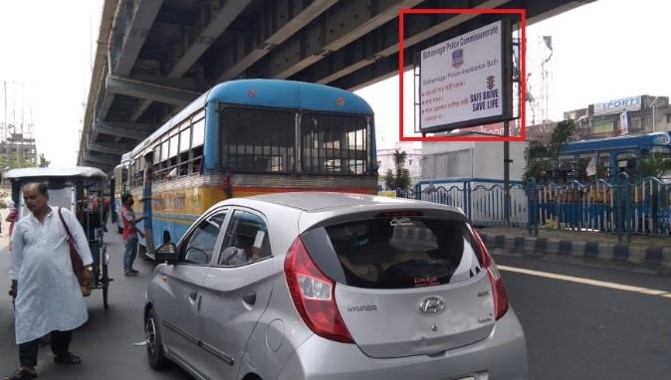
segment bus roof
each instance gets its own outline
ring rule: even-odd
[[[612,137],[600,139],[586,140],[567,143],[562,150],[562,154],[571,154],[592,153],[598,151],[612,151],[632,149],[650,149],[654,146],[664,146],[671,147],[671,132],[655,132],[641,135],[629,135]]]
[[[81,166],[65,168],[53,168],[49,167],[43,168],[36,167],[30,168],[21,168],[9,170],[2,175],[3,179],[7,179],[12,181],[33,179],[58,178],[97,178],[103,180],[107,178],[107,175],[101,170],[97,168]]]
[[[220,83],[210,90],[207,98],[209,102],[293,109],[304,109],[316,111],[372,115],[373,111],[366,101],[351,92],[337,88],[319,84],[287,80],[269,79],[248,79]]]
[[[319,84],[287,80],[271,79],[243,79],[224,82],[216,85],[181,110],[147,138],[137,145],[127,157],[125,153],[123,158],[130,159],[152,143],[175,125],[209,103],[221,103],[248,106],[307,110],[321,112],[332,112],[367,115],[373,116],[373,110],[365,100],[351,92],[337,88]]]

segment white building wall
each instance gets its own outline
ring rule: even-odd
[[[451,178],[471,177],[476,178],[503,180],[503,142],[456,142],[423,142],[423,159],[425,164],[422,179]],[[526,164],[524,160],[524,149],[528,146],[528,142],[510,142],[510,156],[513,161],[510,168],[510,180],[520,180],[524,171]],[[471,167],[462,167],[455,171],[454,162],[457,158],[460,165],[468,165]],[[430,156],[435,156],[441,164],[435,164]],[[455,175],[442,175],[446,170],[446,164],[448,173],[455,173]],[[470,157],[470,162],[464,163],[464,157]],[[435,166],[439,174],[433,172]]]
[[[503,142],[484,142],[477,143],[474,167],[476,168],[473,176],[477,178],[496,179],[503,180],[504,161]],[[526,164],[524,157],[524,149],[528,146],[528,142],[510,142],[510,157],[513,161],[510,165],[510,179],[516,181],[521,180]]]
[[[398,142],[394,148],[377,149],[377,160],[379,164],[378,173],[382,176],[386,174],[387,170],[394,169],[394,154],[396,150],[406,152],[406,167],[409,171],[412,178],[417,179],[421,178],[421,170],[422,152],[421,143],[419,144],[412,142]]]

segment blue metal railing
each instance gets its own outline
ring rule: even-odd
[[[507,189],[510,194],[510,216],[505,218],[505,189],[502,181],[476,178],[420,180],[412,189],[397,190],[397,196],[460,207],[474,225],[491,226],[525,226],[533,234],[543,227],[577,230],[592,230],[617,233],[620,237],[629,239],[632,233],[642,234],[671,235],[671,182],[651,177],[633,180],[625,173],[621,173],[612,183],[602,180],[587,183],[575,181],[563,184],[551,183],[540,184],[533,180],[525,184],[519,181],[512,181]]]

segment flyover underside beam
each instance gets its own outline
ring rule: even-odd
[[[167,76],[170,78],[179,78],[183,76],[201,56],[241,13],[252,0],[237,0],[225,2],[223,7],[211,10],[215,13],[211,17],[211,22],[203,28],[201,33],[197,37],[193,38],[187,34],[183,45],[188,46],[172,68]]]
[[[119,4],[119,8],[118,17],[122,19],[118,21],[118,25],[111,38],[113,42],[110,46],[108,53],[113,66],[112,72],[118,76],[124,77],[129,75],[145,42],[151,28],[162,4],[164,0],[139,0],[135,2],[124,1]],[[114,99],[114,94],[105,92],[101,103],[99,107],[96,111],[96,117],[100,120],[105,120]]]
[[[104,122],[99,122],[93,125],[93,139],[95,139],[98,133],[106,134],[112,136],[118,136],[138,140],[142,140],[151,134],[148,124],[130,123]]]
[[[114,94],[107,92],[103,90],[103,97],[97,110],[95,113],[95,118],[101,120],[105,119],[112,105],[114,98]]]
[[[116,155],[120,155],[131,150],[132,148],[123,145],[117,144],[113,145],[109,145],[98,143],[91,143],[87,146],[90,151],[94,151],[102,153]]]
[[[150,100],[141,100],[136,109],[133,113],[130,118],[130,121],[137,121],[144,113],[149,107],[152,103],[152,101]]]
[[[199,95],[197,92],[171,87],[120,77],[108,76],[106,80],[106,88],[109,93],[120,94],[148,100],[160,102],[182,107],[193,100]]]
[[[114,166],[120,163],[120,156],[116,157],[108,155],[96,155],[89,153],[85,153],[83,156],[83,160],[100,164],[105,165]]]
[[[130,20],[125,22],[126,26],[123,30],[115,30],[116,38],[122,40],[119,50],[116,53],[114,58],[116,62],[112,71],[115,75],[122,76],[128,76],[133,68],[141,49],[145,42],[150,30],[163,3],[163,0],[137,0],[134,2],[122,2],[121,7],[128,7],[126,11],[121,11],[120,18],[130,18]],[[114,51],[114,46],[109,49]]]
[[[224,56],[234,58],[224,63],[225,67],[223,73],[217,81],[234,79],[266,55],[275,47],[280,45],[336,3],[339,0],[316,0],[303,8],[304,2],[300,0],[279,0],[266,10],[266,13],[259,16],[259,22],[254,34],[246,35],[244,43],[236,44],[226,51]],[[279,25],[275,31],[266,31],[264,25]],[[263,41],[257,45],[255,41]],[[235,57],[243,57],[236,61]]]
[[[200,94],[209,88],[210,84],[207,80],[198,78],[168,78],[156,75],[136,74],[129,79],[142,82],[175,88]]]
[[[98,35],[99,40],[97,45],[92,69],[91,78],[87,99],[87,103],[83,123],[83,130],[80,137],[78,158],[84,148],[86,142],[85,137],[89,134],[97,109],[98,101],[98,97],[101,93],[105,69],[105,62],[107,61],[108,47],[102,42],[108,41],[113,24],[113,16],[117,6],[118,0],[105,0],[102,9],[101,20]]]
[[[289,40],[281,47],[273,51],[264,62],[265,68],[259,68],[265,76],[283,79],[290,77],[370,32],[396,18],[401,8],[412,8],[425,0],[369,0],[344,3],[339,3],[330,9],[304,30]]]
[[[518,0],[509,8],[522,7],[527,10],[527,25],[531,25],[557,15],[596,1],[598,0],[549,0],[541,2],[538,2],[530,0],[524,0],[522,1]]]
[[[186,46],[183,53],[176,52],[175,54],[180,56],[166,77],[173,79],[177,79],[182,77],[212,44],[240,14],[252,0],[238,0],[227,2],[224,6],[218,9],[213,9],[214,14],[209,24],[203,28],[201,33],[195,38],[188,33],[185,34],[184,39],[181,45]],[[137,121],[151,105],[155,101],[161,101],[150,97],[144,96],[131,116],[129,121]],[[188,102],[177,103],[165,102],[180,107],[186,105]],[[197,93],[191,96],[189,101],[196,99]]]
[[[384,78],[392,76],[398,73],[399,56],[397,52],[391,55],[373,60],[357,62],[359,66],[357,70],[328,83],[334,86],[354,90],[362,88],[375,83]],[[467,21],[453,29],[449,29],[431,37],[424,40],[414,39],[414,34],[404,41],[404,68],[408,69],[414,64],[413,60],[422,50],[461,34],[493,22],[493,15],[483,19],[475,19]],[[548,0],[541,2],[529,0],[512,0],[502,4],[501,8],[523,8],[527,10],[528,19],[538,20],[543,19],[546,12],[551,12],[558,7],[570,6],[575,7],[583,4],[579,2],[566,0]],[[295,79],[326,83],[323,79],[331,74],[321,75],[307,70]],[[491,4],[491,0],[479,5]],[[308,71],[312,74],[307,76]],[[419,17],[416,21],[422,20]]]
[[[139,75],[133,77],[133,78],[151,83],[157,83],[161,82],[168,86],[180,88],[186,90],[192,91],[196,94],[200,94],[208,89],[209,85],[204,80],[193,78],[163,78]],[[144,99],[139,102],[129,119],[131,122],[135,122],[140,118],[153,102],[152,100]]]
[[[399,52],[398,20],[394,20],[382,26],[378,29],[335,53],[301,73],[297,75],[295,79],[310,81],[323,84],[328,84],[353,73]],[[405,31],[404,48],[408,48],[458,26],[476,17],[476,14],[461,14],[452,16],[405,15]],[[488,0],[471,7],[475,9],[494,8],[504,5],[511,0]],[[459,3],[453,3],[453,6],[459,6]]]

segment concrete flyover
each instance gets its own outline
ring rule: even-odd
[[[277,0],[213,0],[196,2],[183,0],[105,0],[79,151],[78,164],[95,166],[109,172],[120,159],[120,151],[130,149],[156,129],[175,112],[208,88],[221,81],[253,77],[290,79],[327,84],[352,90],[374,83],[398,72],[398,9],[421,8],[523,8],[527,10],[528,25],[595,0]],[[420,50],[492,21],[491,17],[475,17],[467,15],[414,16],[405,22],[405,66],[410,68],[413,58]]]

